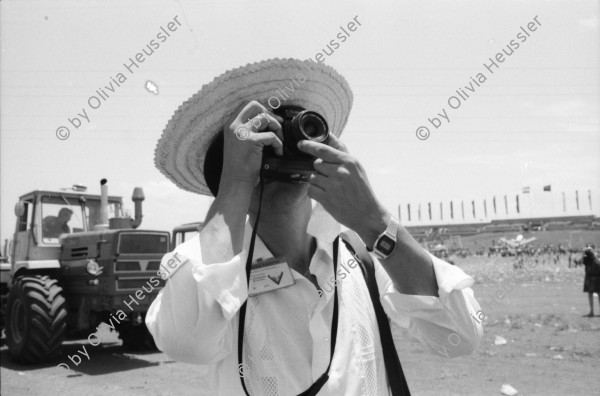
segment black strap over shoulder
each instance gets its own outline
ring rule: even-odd
[[[375,269],[373,261],[360,237],[353,231],[349,230],[344,232],[340,235],[346,246],[353,254],[358,262],[366,282],[377,319],[384,359],[387,377],[391,390],[393,396],[410,396],[410,392],[394,343],[388,318],[380,302],[380,297],[375,275]]]

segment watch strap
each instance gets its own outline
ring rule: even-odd
[[[397,234],[399,226],[399,222],[392,216],[389,223],[385,233],[392,237],[395,240],[397,240]]]
[[[399,226],[399,222],[392,216],[389,221],[386,230],[381,234],[377,238],[373,247],[373,252],[379,259],[383,259],[388,257],[388,255],[384,254],[377,249],[377,246],[380,240],[383,236],[387,236],[392,239],[396,244],[397,240],[397,233]]]

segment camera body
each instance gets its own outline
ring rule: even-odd
[[[265,181],[307,182],[310,175],[315,172],[313,165],[315,157],[302,152],[297,147],[297,143],[302,140],[310,140],[322,143],[326,141],[329,135],[328,125],[324,117],[318,113],[301,107],[288,105],[277,108],[272,112],[283,118],[282,128],[283,136],[283,156],[276,156],[271,147],[266,147],[263,152],[262,173]]]

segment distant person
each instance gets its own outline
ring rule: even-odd
[[[66,233],[70,233],[70,228],[67,224],[71,219],[73,212],[71,209],[65,208],[61,208],[57,216],[46,216],[43,220],[43,236],[46,238],[58,238],[61,234]]]
[[[518,269],[523,269],[524,267],[524,262],[523,251],[521,247],[517,247],[516,252],[516,258],[514,263],[513,264],[513,269],[517,270]]]
[[[591,247],[586,247],[584,252],[583,263],[585,267],[584,289],[583,291],[588,293],[589,304],[590,306],[590,311],[587,317],[594,317],[593,300],[593,294],[598,292],[599,298],[599,306],[600,304],[600,262]]]

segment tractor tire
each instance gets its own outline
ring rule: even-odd
[[[124,348],[131,351],[154,351],[158,350],[153,338],[151,334],[144,323],[136,326],[124,326],[119,329],[119,337],[122,339]]]
[[[62,295],[62,289],[56,280],[46,276],[36,275],[32,276],[24,276],[17,278],[10,290],[7,305],[7,313],[6,340],[10,354],[15,361],[24,364],[35,364],[48,361],[60,352],[61,346],[66,334],[67,320],[66,304],[65,299]]]

